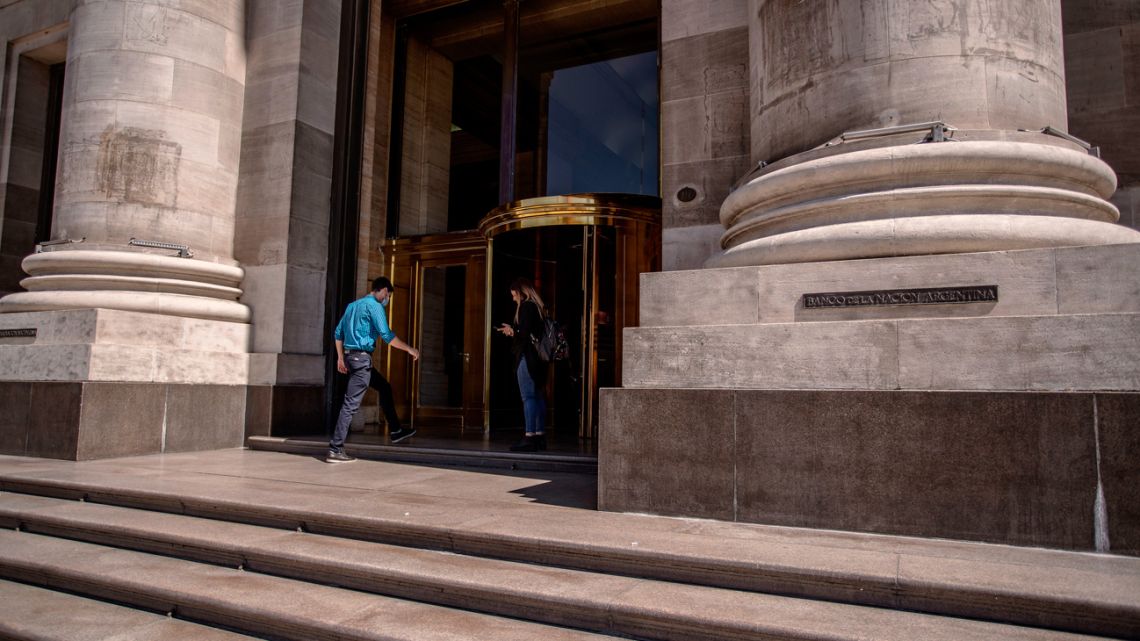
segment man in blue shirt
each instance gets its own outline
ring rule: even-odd
[[[380,405],[388,422],[390,441],[396,444],[416,434],[414,428],[402,428],[396,413],[391,386],[381,374],[372,368],[371,355],[376,345],[376,337],[381,338],[392,347],[405,351],[416,361],[419,357],[419,351],[398,338],[388,325],[385,309],[391,298],[392,284],[385,276],[372,280],[371,292],[350,304],[336,327],[334,335],[338,358],[337,368],[340,373],[349,375],[348,387],[333,435],[330,441],[326,462],[335,463],[355,460],[344,452],[344,443],[352,420],[369,385],[379,392]]]

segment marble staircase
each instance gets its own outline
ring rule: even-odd
[[[323,639],[564,639],[625,638],[664,640],[755,639],[836,640],[997,639],[1066,641],[1140,637],[1140,559],[1062,551],[713,522],[535,506],[354,489],[362,477],[407,467],[362,461],[326,472],[302,457],[248,452],[294,482],[179,472],[155,467],[114,474],[83,467],[0,458],[0,595],[0,637],[22,639],[218,638]],[[290,469],[307,467],[346,484],[339,492]],[[73,633],[74,617],[90,617],[106,635]],[[453,469],[469,486],[475,477]]]

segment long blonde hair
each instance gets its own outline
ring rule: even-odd
[[[540,317],[544,318],[546,315],[546,309],[542,299],[529,280],[520,277],[515,279],[510,286],[510,290],[517,292],[521,295],[522,300],[517,303],[514,319],[516,326],[519,321],[519,312],[522,302],[528,301],[533,301],[539,307]]]

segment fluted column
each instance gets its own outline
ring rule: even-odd
[[[1108,201],[1117,183],[1112,169],[1076,142],[1039,132],[1046,126],[1065,131],[1066,111],[1060,4],[1058,0],[972,0],[952,1],[865,0],[839,3],[828,0],[750,0],[751,155],[758,168],[725,200],[720,213],[724,252],[708,261],[715,266],[786,263],[889,256],[1140,242],[1140,233],[1115,224],[1120,214]],[[845,139],[844,133],[939,121],[952,128],[943,143],[928,130]]]
[[[0,299],[0,312],[98,307],[241,322],[249,321],[249,309],[237,301],[243,272],[232,256],[245,75],[244,2],[198,3],[91,0],[78,3],[71,17],[60,149],[60,163],[52,238],[70,243],[54,244],[25,259],[22,266],[30,276],[21,283],[28,291]],[[189,247],[190,257],[176,249],[135,246],[139,241]]]

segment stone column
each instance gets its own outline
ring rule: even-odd
[[[24,259],[23,268],[31,276],[21,283],[28,290],[0,300],[0,311],[13,312],[85,308],[101,308],[248,323],[249,309],[237,301],[243,272],[233,258],[233,238],[245,75],[244,2],[210,3],[127,2],[120,0],[81,1],[71,15],[61,136],[59,174],[52,239],[63,242]]]
[[[246,71],[245,2],[87,0],[76,3],[68,21],[66,70],[52,243],[23,260],[25,290],[0,301],[0,348],[0,406],[14,410],[0,424],[0,453],[78,459],[241,446],[244,439],[250,339],[249,308],[238,300],[244,271],[233,258],[236,200]]]
[[[724,252],[709,261],[714,266],[788,263],[875,257],[1140,242],[1140,234],[1116,224],[1120,212],[1106,200],[1115,191],[1116,177],[1108,166],[1076,142],[1039,132],[1047,126],[1064,132],[1067,125],[1059,0],[934,1],[872,0],[838,3],[822,0],[750,0],[751,158],[758,166],[720,208]],[[864,137],[842,134],[936,121],[951,127],[944,143],[930,129]]]

